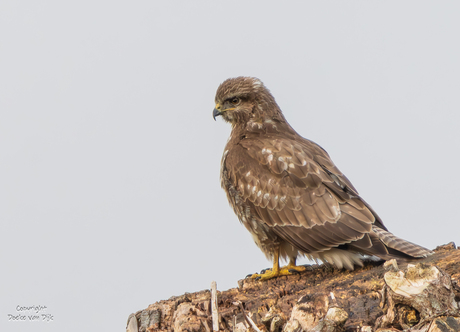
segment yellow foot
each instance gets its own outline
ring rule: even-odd
[[[267,269],[262,273],[260,274],[256,273],[250,276],[251,279],[262,280],[268,280],[276,277],[280,275],[279,272],[281,271],[274,271],[271,269]]]
[[[251,279],[262,280],[267,280],[280,276],[290,275],[305,271],[306,267],[302,266],[298,266],[289,264],[287,266],[281,267],[283,268],[272,270],[274,269],[267,269],[260,274],[254,274],[250,276]]]
[[[282,267],[280,271],[280,275],[289,275],[305,271],[307,268],[304,266],[297,266],[293,264],[289,264],[286,266]]]

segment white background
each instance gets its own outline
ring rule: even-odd
[[[0,1],[0,331],[124,331],[129,314],[170,296],[207,289],[214,279],[220,291],[237,286],[237,280],[270,265],[230,209],[219,183],[220,160],[231,126],[212,119],[215,90],[224,79],[241,75],[258,77],[271,90],[289,122],[301,134],[321,145],[396,235],[430,248],[459,239],[460,99],[460,2],[454,1],[172,1]],[[45,305],[54,322],[12,322],[7,319],[19,306]]]

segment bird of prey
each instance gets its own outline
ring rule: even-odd
[[[217,89],[213,117],[220,116],[233,127],[223,154],[221,165],[221,184],[227,195],[228,200],[238,218],[251,234],[256,244],[268,258],[273,260],[273,268],[251,277],[264,280],[305,270],[305,266],[296,266],[296,259],[300,256],[333,264],[339,268],[353,269],[355,265],[362,266],[363,255],[376,256],[385,260],[393,258],[409,259],[425,257],[430,254],[430,250],[397,237],[389,232],[375,211],[360,196],[349,180],[334,164],[326,151],[314,142],[302,137],[289,125],[271,93],[259,79],[251,77],[238,77],[225,80]],[[287,266],[280,268],[279,258],[289,261]]]

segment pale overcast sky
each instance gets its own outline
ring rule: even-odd
[[[220,119],[213,121],[214,95],[219,84],[227,78],[244,75],[259,77],[273,93],[290,124],[302,135],[322,145],[394,234],[429,248],[460,239],[458,214],[460,153],[460,2],[456,1],[137,1],[0,1],[0,247],[0,331],[123,331],[129,314],[170,296],[207,289],[214,279],[221,291],[233,287],[246,275],[271,266],[231,211],[219,181],[220,159],[231,128]],[[17,307],[47,306],[42,312],[54,316],[51,322],[29,321],[32,312]],[[27,315],[27,321],[10,321],[10,316]]]

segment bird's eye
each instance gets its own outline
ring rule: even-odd
[[[234,105],[238,105],[240,103],[240,99],[236,97],[232,98],[230,102]]]

